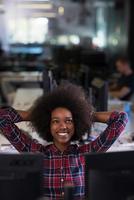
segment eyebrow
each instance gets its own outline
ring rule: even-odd
[[[50,119],[59,119],[59,117],[53,117]],[[65,119],[74,119],[71,117],[65,117]]]

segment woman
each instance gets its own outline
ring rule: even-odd
[[[50,93],[40,97],[29,111],[17,111],[10,107],[0,109],[0,128],[4,135],[19,152],[42,152],[44,155],[44,196],[50,200],[57,200],[64,199],[64,187],[70,184],[73,188],[73,192],[74,198],[80,199],[84,198],[84,175],[85,177],[84,170],[85,164],[84,157],[84,153],[91,152],[105,152],[114,142],[123,130],[127,122],[127,115],[123,112],[94,112],[81,87],[71,84],[67,84],[65,85],[61,85]],[[76,144],[72,144],[72,142],[81,139],[82,135],[89,131],[93,122],[100,122],[108,124],[107,128],[102,132],[98,138],[88,144],[80,146]],[[44,146],[24,133],[14,124],[21,121],[31,121],[32,125],[40,136],[45,140],[53,143],[46,146]]]

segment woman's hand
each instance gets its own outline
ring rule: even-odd
[[[30,110],[25,111],[19,110],[17,110],[17,111],[24,121],[30,121]]]

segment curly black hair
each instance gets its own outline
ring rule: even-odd
[[[37,99],[31,110],[31,114],[30,117],[32,125],[35,129],[39,135],[39,136],[48,141],[52,141],[53,139],[52,134],[51,136],[50,130],[51,112],[55,109],[59,107],[67,108],[72,114],[74,122],[75,128],[75,133],[73,137],[72,136],[72,140],[77,140],[81,139],[81,136],[86,133],[84,132],[89,132],[92,123],[92,119],[91,115],[93,108],[91,104],[89,102],[85,92],[82,87],[79,86],[71,83],[65,83],[67,84],[62,84],[60,85],[55,89],[51,92],[43,95]]]

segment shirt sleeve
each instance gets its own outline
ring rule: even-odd
[[[5,107],[7,108],[0,108],[0,130],[1,132],[9,141],[19,152],[32,152],[41,151],[43,145],[38,143],[37,140],[33,139],[23,131],[16,126],[15,123],[17,123],[23,121],[23,119],[21,117],[14,108],[10,107]]]
[[[128,121],[128,117],[126,113],[124,112],[118,112],[114,111],[111,115],[109,121],[107,123],[108,125],[106,129],[93,141],[88,144],[84,145],[82,145],[79,149],[81,153],[94,152],[106,152],[111,146],[115,141],[124,129]]]

